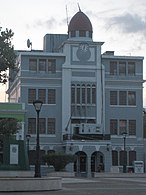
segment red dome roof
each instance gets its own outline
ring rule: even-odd
[[[92,32],[92,25],[88,17],[81,11],[80,11],[76,13],[72,18],[69,24],[68,28],[68,32],[75,31],[80,31],[85,30],[83,31],[88,31]]]

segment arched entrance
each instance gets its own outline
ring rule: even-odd
[[[79,176],[86,176],[87,168],[87,156],[85,152],[81,151],[80,151],[76,153],[75,154],[77,158],[75,162],[74,163],[74,172],[76,172],[76,175]]]
[[[102,153],[98,151],[97,153],[97,151],[95,152],[91,155],[91,172],[103,172],[104,170],[104,157],[103,153]]]

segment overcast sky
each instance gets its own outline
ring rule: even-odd
[[[28,49],[26,43],[28,38],[31,40],[33,49],[43,49],[43,38],[45,34],[50,33],[67,33],[67,25],[71,18],[78,10],[78,2],[80,7],[80,8],[89,18],[92,24],[93,28],[93,41],[101,41],[105,42],[102,48],[102,53],[107,50],[115,51],[115,55],[129,55],[144,56],[145,58],[146,52],[146,0],[99,0],[101,1],[95,0],[37,0],[0,0],[0,25],[4,31],[6,27],[7,28],[12,29],[14,33],[13,44],[15,49]],[[144,60],[144,80],[146,77],[146,60]],[[146,86],[144,89],[144,97],[146,97]],[[0,88],[2,94],[5,90],[5,86],[2,92],[2,88]],[[4,100],[1,96],[0,101]],[[144,105],[146,106],[146,101],[144,101]]]

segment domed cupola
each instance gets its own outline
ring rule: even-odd
[[[78,10],[80,11],[76,13],[72,18],[69,24],[68,29],[69,39],[72,38],[81,38],[81,39],[83,38],[87,40],[87,39],[91,40],[92,38],[92,34],[93,30],[92,29],[92,25],[88,17],[80,10]]]

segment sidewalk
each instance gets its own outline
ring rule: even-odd
[[[126,177],[131,178],[146,178],[146,173],[96,173],[94,176],[94,178],[128,178]]]

